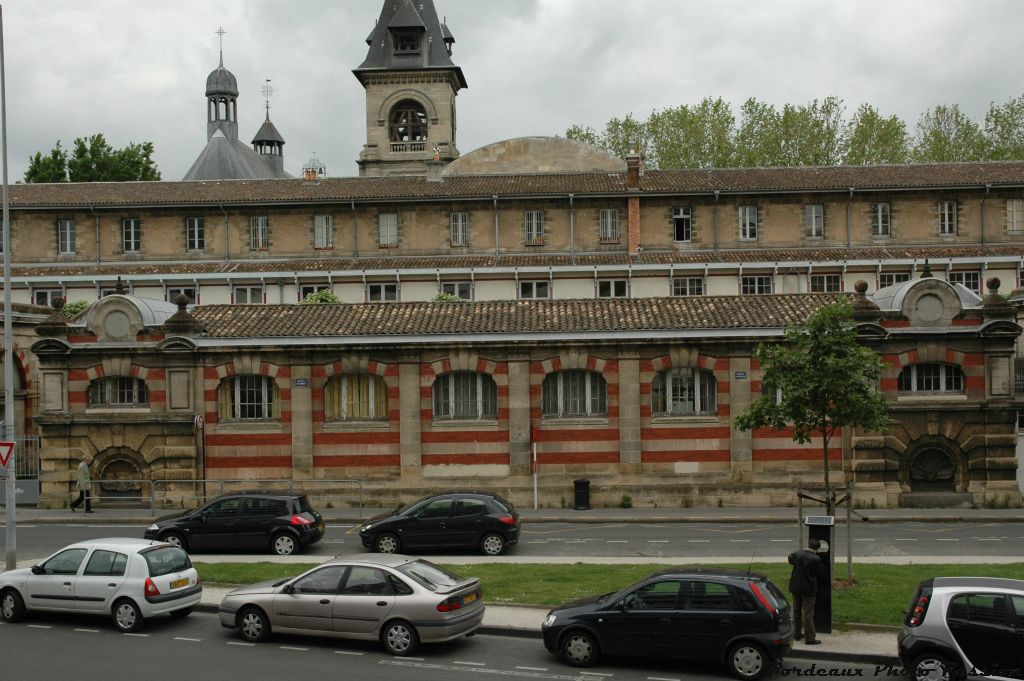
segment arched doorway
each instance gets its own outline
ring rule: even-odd
[[[971,503],[971,495],[967,492],[968,476],[966,460],[957,442],[943,436],[934,435],[921,437],[910,445],[901,457],[900,482],[903,491],[900,496],[900,505],[904,507],[965,507]]]
[[[102,501],[117,505],[148,504],[150,490],[149,481],[149,471],[141,456],[132,449],[124,447],[113,447],[96,454],[93,473],[95,493]]]
[[[935,447],[924,447],[917,451],[910,461],[908,468],[908,483],[912,492],[956,492],[957,466],[951,454],[943,448]]]

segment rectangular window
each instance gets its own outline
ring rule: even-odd
[[[177,305],[177,299],[180,295],[184,295],[187,299],[187,305],[193,305],[197,304],[197,292],[195,287],[179,287],[175,288],[168,288],[166,291],[166,300]]]
[[[205,249],[205,235],[204,218],[200,217],[190,217],[186,219],[186,250],[191,251],[200,251]]]
[[[741,293],[745,295],[763,295],[772,293],[772,275],[745,275],[741,277],[740,288]]]
[[[399,288],[397,283],[367,283],[367,302],[393,302],[398,300]]]
[[[473,291],[472,282],[442,282],[440,292],[443,294],[453,295],[463,300],[472,300],[472,295]]]
[[[672,296],[699,296],[704,295],[704,278],[701,276],[688,276],[686,277],[676,277],[672,279]]]
[[[877,237],[889,237],[891,226],[891,211],[889,202],[880,202],[872,205],[872,236]]]
[[[539,280],[535,281],[519,281],[519,299],[551,299],[551,285],[550,281],[544,280]]]
[[[841,278],[839,274],[812,274],[810,278],[810,293],[832,293],[841,291]]]
[[[910,272],[884,272],[879,274],[879,288],[883,288],[906,282],[910,280]]]
[[[628,289],[627,280],[623,279],[607,279],[598,281],[598,298],[628,298]]]
[[[620,241],[619,220],[619,213],[618,209],[601,209],[599,212],[599,238],[602,243],[616,243]]]
[[[804,220],[805,236],[808,238],[822,238],[824,234],[824,208],[823,204],[806,204],[804,207]]]
[[[978,271],[953,271],[948,273],[948,280],[950,284],[961,284],[976,294],[981,295],[981,273]]]
[[[330,215],[314,215],[314,249],[331,249],[333,246],[333,217]]]
[[[540,210],[528,210],[524,212],[524,240],[527,245],[543,245],[544,241],[544,211]]]
[[[450,245],[453,247],[461,247],[468,246],[468,240],[469,234],[468,230],[469,224],[469,213],[464,211],[458,211],[449,213],[450,239]]]
[[[1006,208],[1007,214],[1007,231],[1012,232],[1020,232],[1024,231],[1024,199],[1007,200]]]
[[[692,238],[692,221],[693,211],[691,207],[675,207],[672,214],[673,230],[673,240],[677,242],[689,242]]]
[[[123,252],[139,252],[141,249],[141,220],[138,218],[130,218],[121,220],[122,228],[122,242]]]
[[[59,289],[34,289],[32,292],[32,301],[34,305],[48,307],[52,307],[54,299],[63,297],[62,290],[58,288]]]
[[[261,250],[267,250],[269,247],[269,222],[267,216],[254,216],[250,218],[250,247],[252,251]]]
[[[739,235],[740,240],[757,240],[758,215],[757,205],[742,205],[738,207]]]
[[[398,246],[398,217],[397,213],[381,213],[378,217],[379,239],[379,248],[394,248]]]
[[[322,284],[320,285],[301,285],[299,291],[299,300],[300,302],[305,300],[307,296],[323,291],[328,291],[332,288],[327,284]]]
[[[235,304],[260,304],[264,303],[264,291],[262,286],[236,286],[233,290],[233,300]]]
[[[939,217],[939,233],[942,235],[957,235],[958,202],[954,200],[952,201],[942,201],[938,203]]]
[[[58,243],[58,252],[62,255],[70,255],[75,253],[75,221],[72,219],[61,219],[57,221]]]

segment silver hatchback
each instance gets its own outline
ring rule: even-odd
[[[298,576],[239,588],[228,593],[220,604],[219,615],[222,626],[238,630],[244,639],[255,642],[265,640],[272,632],[319,635],[362,640],[379,640],[385,649],[393,655],[411,655],[421,643],[442,642],[473,634],[482,622],[485,611],[479,579],[460,577],[428,561],[397,554],[354,554],[337,557]]]

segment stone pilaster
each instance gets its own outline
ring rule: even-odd
[[[312,391],[311,368],[307,365],[293,365],[291,369],[291,434],[293,479],[300,480],[313,478],[312,408]]]
[[[530,399],[530,364],[528,355],[510,356],[508,362],[508,403],[510,463],[512,475],[526,475],[531,473],[532,467]]]
[[[399,358],[399,384],[400,456],[402,478],[420,479],[421,474],[422,449],[421,430],[420,360],[418,356],[406,355]]]
[[[735,417],[747,409],[752,401],[752,392],[751,388],[752,376],[750,357],[732,357],[729,362],[729,394],[725,396],[730,406],[730,451],[731,469],[735,480],[749,482],[752,475],[752,432],[739,429],[735,424]]]
[[[641,454],[642,448],[641,437],[640,400],[640,364],[638,355],[620,355],[618,363],[619,367],[619,443],[620,452],[619,465],[621,473],[638,473],[641,468]]]

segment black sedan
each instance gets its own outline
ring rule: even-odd
[[[411,552],[458,548],[478,549],[485,554],[495,556],[501,554],[507,546],[518,542],[520,527],[519,515],[511,503],[498,495],[481,492],[451,492],[426,497],[370,519],[359,527],[359,534],[364,547],[383,553]]]

